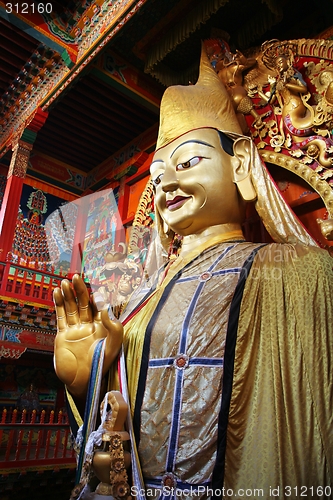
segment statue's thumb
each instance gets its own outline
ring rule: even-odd
[[[114,319],[110,319],[110,313],[109,308],[110,307],[106,306],[100,311],[101,317],[100,315],[101,319],[103,325],[108,331],[110,337],[116,341],[117,344],[120,338],[122,342],[123,328],[121,322],[114,317]]]

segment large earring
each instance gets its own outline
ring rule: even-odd
[[[255,201],[257,198],[257,194],[255,190],[252,182],[250,172],[247,176],[240,180],[235,181],[236,184],[239,192],[244,200],[244,201],[248,202]]]

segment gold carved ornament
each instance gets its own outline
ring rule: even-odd
[[[33,148],[32,144],[27,143],[23,141],[19,141],[14,147],[10,165],[7,177],[15,176],[24,179],[26,174],[27,169],[31,150]]]
[[[259,51],[251,55],[250,60],[255,62],[242,73],[242,85],[259,116],[259,120],[248,115],[248,111],[239,109],[245,116],[240,121],[243,125],[243,133],[252,137],[263,160],[288,170],[305,180],[322,199],[327,211],[327,220],[318,220],[322,234],[326,239],[333,240],[333,143],[331,132],[333,125],[333,72],[332,68],[333,52],[333,42],[329,40],[310,40],[303,39],[287,41],[272,40],[264,43]],[[237,54],[224,54],[224,59],[220,65],[228,67],[231,61],[237,60]],[[212,42],[219,43],[219,40],[208,41],[208,45],[212,46]]]
[[[102,436],[102,446],[95,449],[92,461],[92,468],[95,474],[100,481],[96,489],[96,493],[102,495],[111,495],[117,500],[122,500],[127,499],[130,495],[130,489],[126,467],[130,466],[130,453],[124,450],[123,442],[128,441],[130,437],[127,431],[123,430],[128,410],[128,406],[125,402],[122,395],[119,391],[112,391],[107,393],[101,404],[101,416],[106,415],[103,422],[104,432]]]

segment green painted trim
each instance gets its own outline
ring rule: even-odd
[[[108,75],[104,72],[97,68],[92,68],[91,74],[103,81],[109,85],[135,101],[139,104],[145,107],[157,115],[158,117],[160,108],[159,106],[154,104],[150,102],[142,96],[139,95],[135,92],[131,90],[124,84],[115,80],[115,79]]]
[[[67,51],[68,50],[64,50],[61,54],[61,56],[64,62],[69,69],[73,68],[75,65],[75,63],[71,60],[70,56]]]
[[[21,137],[21,140],[30,144],[32,144],[34,143],[37,136],[37,133],[26,128],[26,130],[25,128]]]

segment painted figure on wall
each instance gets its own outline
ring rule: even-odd
[[[81,277],[73,277],[73,289],[66,279],[54,293],[59,331],[55,342],[55,365],[58,376],[66,385],[74,415],[81,426],[84,405],[96,388],[105,393],[106,387],[125,390],[123,374],[116,378],[114,366],[123,342],[127,369],[129,402],[139,460],[147,493],[154,498],[225,497],[242,498],[241,491],[260,490],[263,498],[269,498],[272,487],[279,490],[277,498],[297,498],[296,488],[332,488],[333,468],[333,380],[331,366],[333,339],[332,303],[333,281],[332,260],[327,252],[320,250],[284,202],[262,163],[253,142],[241,132],[229,95],[203,52],[197,85],[168,87],[162,100],[159,135],[151,169],[155,189],[156,221],[161,246],[166,252],[175,234],[183,238],[178,257],[165,264],[151,288],[122,323],[110,319],[106,308],[100,309],[91,301]],[[255,200],[257,211],[276,243],[265,245],[245,242],[241,229],[246,203]],[[105,497],[126,498],[130,493],[142,499],[143,493],[138,489],[136,456],[132,452],[132,491],[114,475],[113,462],[107,464],[115,482]],[[100,498],[88,488],[93,484],[91,465],[93,451],[89,449],[78,479],[82,485],[73,492],[73,498]],[[91,371],[101,374],[89,383],[91,368],[99,361],[100,368]],[[84,423],[81,437],[88,427]]]

